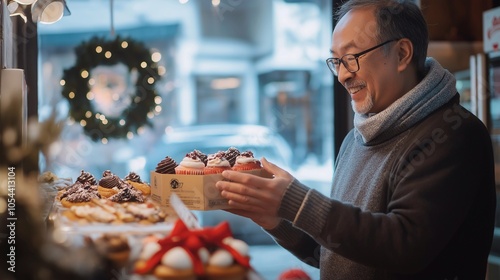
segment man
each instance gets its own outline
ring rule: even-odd
[[[275,175],[272,180],[235,172],[226,172],[222,175],[229,180],[217,182],[217,186],[232,207],[231,212],[250,218],[269,232],[279,244],[307,263],[319,267],[321,279],[484,279],[494,226],[495,198],[493,151],[488,131],[477,118],[460,106],[454,77],[431,58],[426,58],[428,39],[426,23],[418,7],[410,1],[382,0],[352,0],[344,4],[338,12],[339,20],[333,32],[331,51],[334,57],[327,60],[327,64],[350,94],[355,115],[354,128],[345,138],[336,162],[331,197],[325,197],[318,192],[303,185],[282,169],[262,158],[263,168]]]

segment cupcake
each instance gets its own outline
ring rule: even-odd
[[[95,177],[90,173],[83,170],[81,170],[81,174],[77,177],[76,181],[81,183],[84,184],[87,182],[91,185],[96,185],[97,182],[96,181]]]
[[[121,181],[119,177],[111,173],[106,173],[105,172],[106,176],[100,179],[98,185],[98,191],[100,195],[104,198],[108,198],[118,193],[119,189],[121,186]]]
[[[230,163],[229,162],[225,157],[225,152],[220,151],[216,153],[208,155],[206,168],[205,166],[204,170],[204,174],[206,175],[211,174],[217,174],[221,173],[225,170],[227,170],[231,169]]]
[[[165,174],[175,174],[175,168],[177,167],[177,163],[171,157],[167,156],[157,164],[155,171],[156,173]]]
[[[198,156],[205,165],[205,166],[207,165],[208,157],[206,154],[196,149],[193,152]]]
[[[151,187],[146,183],[142,181],[139,175],[134,172],[129,172],[129,174],[124,178],[125,182],[129,184],[136,189],[140,191],[145,195],[147,195],[151,194]]]
[[[225,152],[225,156],[226,158],[229,162],[231,166],[234,166],[237,156],[241,155],[240,154],[240,152],[237,148],[233,147],[231,147]]]
[[[255,159],[253,153],[250,151],[245,151],[240,154],[236,159],[235,163],[232,169],[236,171],[240,171],[257,170],[262,168],[259,160]]]
[[[76,183],[72,186],[61,196],[60,201],[63,206],[69,208],[73,206],[77,206],[90,204],[93,198],[101,198],[100,194],[98,193],[96,185],[92,185],[87,182],[83,184],[80,182],[74,182]]]
[[[199,156],[196,152],[190,152],[185,155],[185,156],[179,164],[175,169],[176,174],[187,175],[203,175],[204,171],[205,165]]]
[[[111,201],[119,203],[130,202],[136,202],[143,203],[144,201],[144,197],[142,192],[136,189],[127,183],[123,182],[122,181],[119,192],[107,198]]]

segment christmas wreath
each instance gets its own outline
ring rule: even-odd
[[[88,41],[82,43],[75,48],[77,60],[74,66],[64,70],[61,84],[63,85],[62,94],[69,102],[69,111],[70,117],[82,126],[85,134],[95,141],[100,140],[106,143],[109,138],[117,138],[130,137],[137,133],[138,129],[146,125],[152,126],[150,119],[154,114],[155,108],[158,104],[155,83],[160,80],[157,62],[153,61],[150,51],[141,43],[130,38],[123,38],[117,37],[113,40],[107,40],[103,38],[94,37]],[[108,116],[96,108],[91,89],[92,80],[90,74],[93,69],[99,66],[112,66],[121,63],[127,66],[129,76],[133,71],[136,75],[135,90],[129,97],[130,104],[118,115]]]

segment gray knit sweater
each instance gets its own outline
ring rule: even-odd
[[[321,279],[441,279],[484,279],[487,259],[491,244],[494,222],[495,204],[494,167],[491,141],[487,130],[479,120],[459,105],[459,98],[454,87],[454,77],[431,58],[426,63],[429,72],[420,84],[384,111],[374,116],[356,116],[354,129],[346,136],[336,162],[331,198],[326,197],[294,180],[285,193],[278,213],[283,219],[279,226],[269,232],[279,244],[307,263],[320,268]]]

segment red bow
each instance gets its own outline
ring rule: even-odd
[[[160,262],[163,255],[169,250],[175,247],[180,246],[185,249],[193,262],[194,268],[194,272],[198,275],[204,275],[204,266],[198,254],[198,250],[203,247],[216,246],[226,250],[232,255],[235,261],[246,268],[250,268],[249,257],[243,256],[237,251],[230,246],[222,242],[224,238],[233,236],[227,221],[225,221],[214,227],[201,229],[189,230],[181,220],[177,220],[170,234],[157,242],[162,248],[157,252],[148,260],[144,266],[136,269],[135,272],[139,274],[146,274]]]

